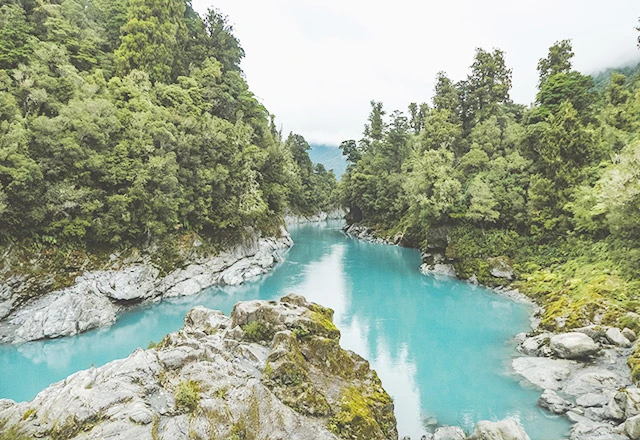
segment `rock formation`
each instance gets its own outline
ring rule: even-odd
[[[229,318],[218,312],[197,306],[186,315],[183,330],[167,335],[155,349],[136,351],[126,359],[114,361],[104,366],[78,372],[40,392],[33,401],[20,403],[0,399],[0,421],[5,432],[43,439],[246,439],[251,438],[288,439],[397,439],[393,402],[366,360],[339,347],[340,332],[332,323],[332,311],[307,301],[300,296],[288,295],[277,301],[251,301],[237,304]]]

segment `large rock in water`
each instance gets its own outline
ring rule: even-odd
[[[552,352],[560,358],[569,359],[588,359],[597,356],[600,351],[599,345],[594,342],[592,338],[585,334],[580,332],[570,332],[552,336],[550,340],[550,348]]]
[[[471,437],[472,440],[531,440],[519,422],[511,419],[506,419],[497,422],[485,421],[479,421],[473,434]]]
[[[396,423],[393,403],[367,361],[339,346],[339,332],[332,322],[332,310],[310,303],[299,296],[289,295],[278,301],[253,301],[237,304],[230,317],[198,306],[187,314],[183,329],[164,338],[155,349],[136,351],[126,359],[114,361],[104,366],[78,372],[40,392],[32,402],[17,403],[0,401],[0,419],[5,429],[11,429],[30,437],[49,439],[150,439],[235,438],[304,439],[397,439]]]

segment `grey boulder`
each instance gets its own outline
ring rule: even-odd
[[[569,332],[555,335],[550,338],[550,350],[557,356],[564,359],[575,359],[579,360],[584,359],[588,359],[597,356],[600,352],[600,346],[594,342],[592,338],[585,334],[580,332]]]

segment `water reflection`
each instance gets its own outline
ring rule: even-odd
[[[59,340],[35,342],[15,347],[0,347],[0,396],[21,400],[31,399],[39,390],[77,370],[126,356],[137,347],[146,347],[149,341],[159,341],[166,333],[180,328],[185,313],[197,304],[229,313],[236,302],[249,299],[274,299],[292,291],[335,310],[334,319],[342,334],[341,345],[368,359],[376,370],[395,402],[399,433],[417,439],[425,432],[425,419],[436,418],[440,425],[456,424],[470,430],[479,419],[501,419],[509,415],[520,419],[533,440],[560,438],[569,426],[565,420],[552,418],[535,406],[540,391],[522,387],[512,375],[510,361],[514,348],[510,342],[515,334],[528,328],[529,308],[497,296],[483,289],[448,279],[438,279],[421,275],[417,270],[420,263],[419,253],[414,250],[370,244],[346,238],[335,222],[328,225],[301,225],[291,229],[296,243],[287,256],[287,260],[269,275],[241,286],[208,289],[193,297],[177,298],[126,313],[111,328]]]

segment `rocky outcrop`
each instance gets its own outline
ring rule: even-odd
[[[436,249],[431,249],[427,252],[422,252],[422,259],[423,263],[420,267],[421,272],[426,275],[432,275],[441,276],[456,277],[457,275],[453,262],[447,258],[444,252],[440,252]],[[475,283],[477,284],[477,279]]]
[[[186,256],[182,266],[164,275],[148,256],[139,256],[122,261],[115,258],[111,269],[86,272],[77,277],[72,286],[33,298],[10,312],[0,323],[0,343],[13,343],[78,334],[93,328],[111,325],[119,312],[128,307],[146,302],[158,301],[165,297],[193,295],[212,285],[235,285],[265,273],[282,259],[283,254],[292,244],[289,234],[283,227],[280,238],[263,238],[254,236],[243,243],[217,255],[201,255],[196,249]],[[15,303],[15,298],[11,296],[4,302],[5,306]],[[5,292],[11,290],[6,282],[3,287]]]
[[[514,280],[514,272],[513,263],[509,257],[503,256],[498,257],[489,258],[487,259],[489,266],[489,271],[492,276],[498,278],[503,278],[509,280]]]
[[[253,301],[237,304],[229,318],[219,312],[197,307],[187,314],[183,330],[167,335],[155,349],[137,351],[125,359],[114,361],[102,367],[81,371],[39,393],[33,401],[16,404],[8,400],[0,401],[0,418],[7,430],[42,439],[154,439],[233,438],[306,439],[397,439],[392,402],[366,360],[339,347],[339,332],[332,322],[332,310],[310,303],[300,296],[289,295],[278,301]]]
[[[632,350],[627,343],[629,339],[620,331],[613,331],[611,327],[601,326],[591,326],[577,329],[573,332],[555,335],[550,333],[519,335],[519,350],[527,357],[515,358],[512,363],[514,370],[526,380],[544,390],[537,404],[556,414],[564,414],[574,425],[571,434],[571,440],[627,440],[640,431],[635,431],[637,421],[633,418],[640,415],[640,389],[632,385],[627,359]],[[553,355],[562,359],[552,359]]]
[[[484,421],[477,422],[476,428],[473,434],[470,438],[472,440],[531,440],[522,426],[517,421],[510,419],[506,419],[498,422]]]
[[[337,208],[328,212],[321,211],[316,214],[309,216],[289,214],[285,215],[284,218],[285,224],[288,226],[297,224],[312,223],[316,223],[325,221],[330,220],[341,220],[345,218],[346,212],[343,208]]]
[[[402,235],[397,235],[392,238],[383,238],[377,235],[375,231],[371,228],[362,225],[356,224],[347,224],[343,229],[346,235],[350,237],[379,244],[398,245],[402,242]]]
[[[600,348],[591,337],[583,333],[577,332],[570,332],[551,336],[549,346],[552,352],[557,356],[564,359],[588,359],[596,356],[600,352]]]

